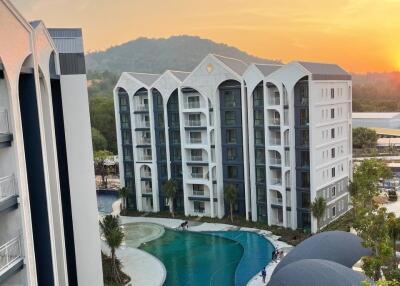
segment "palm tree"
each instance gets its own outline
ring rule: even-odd
[[[389,234],[392,241],[393,252],[394,254],[393,261],[393,265],[396,269],[397,267],[396,248],[396,243],[397,241],[400,237],[400,219],[396,217],[394,213],[389,213],[388,216],[388,222]]]
[[[172,218],[174,218],[174,200],[176,196],[177,192],[177,189],[175,181],[172,179],[168,179],[163,185],[163,189],[168,202]]]
[[[231,185],[227,185],[224,189],[224,193],[225,199],[229,202],[230,210],[230,217],[232,223],[233,221],[233,204],[236,202],[237,198],[237,189],[234,185],[230,184]]]
[[[311,210],[313,215],[317,220],[317,230],[319,231],[318,225],[320,220],[323,216],[325,212],[327,205],[326,200],[322,197],[317,197],[311,205]]]
[[[127,205],[126,202],[128,196],[129,190],[125,187],[123,187],[119,189],[119,197],[121,197],[122,201],[122,207],[121,211],[125,210]]]
[[[116,256],[116,250],[120,247],[122,243],[124,238],[124,234],[120,225],[119,224],[119,217],[117,216],[107,215],[103,220],[99,222],[101,230],[107,244],[110,249],[111,253],[112,272],[115,279],[115,282],[119,283],[123,282],[119,274],[119,270],[117,265]]]

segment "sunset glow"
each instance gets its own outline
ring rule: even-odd
[[[231,45],[257,56],[272,59],[279,59],[285,62],[297,59],[316,61],[334,62],[353,72],[382,71],[400,70],[400,0],[342,0],[332,1],[286,0],[275,1],[258,0],[248,1],[242,0],[204,1],[192,0],[118,0],[114,1],[104,0],[12,0],[27,19],[43,19],[48,27],[80,26],[84,29],[86,50],[102,50],[114,45],[120,44],[139,37],[166,37],[183,34],[194,35]]]

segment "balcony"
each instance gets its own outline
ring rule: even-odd
[[[137,144],[140,145],[151,145],[151,138],[145,137],[139,137],[137,140]]]
[[[140,154],[139,157],[139,161],[151,161],[152,159],[152,155],[144,154]]]
[[[269,118],[268,122],[269,126],[278,127],[280,126],[280,118],[278,117],[269,117]]]
[[[17,206],[18,201],[17,200],[17,189],[14,176],[12,174],[11,176],[5,177],[0,179],[0,212],[6,210],[10,209],[12,207]]]
[[[270,158],[270,164],[271,166],[275,166],[280,167],[281,165],[281,159],[279,158]]]
[[[202,155],[190,155],[189,157],[189,161],[196,162],[203,162],[204,160]]]
[[[0,284],[10,277],[15,273],[23,268],[22,249],[21,244],[21,240],[19,235],[1,246],[0,247]]]
[[[152,188],[150,187],[145,187],[143,188],[142,189],[142,193],[145,194],[152,194]]]
[[[277,136],[271,136],[269,140],[270,147],[271,146],[280,146],[281,144],[281,138]]]
[[[199,101],[195,102],[197,101],[192,101],[194,102],[186,102],[185,107],[185,109],[197,109],[201,108],[201,105]]]
[[[150,128],[150,121],[137,121],[136,124],[136,128]]]
[[[191,178],[194,179],[204,179],[208,180],[209,179],[209,175],[208,172],[204,173],[200,172],[192,172],[191,174]]]
[[[149,110],[149,105],[147,104],[142,104],[135,106],[135,111],[144,112],[148,112]]]
[[[201,120],[186,120],[185,125],[185,126],[190,127],[201,127],[203,126]]]
[[[151,172],[149,171],[141,171],[141,178],[146,178],[147,179],[151,178]]]
[[[277,177],[271,177],[271,185],[277,186],[281,186],[282,185],[282,181],[281,178]]]
[[[271,198],[271,204],[278,205],[282,206],[283,202],[282,197],[280,196],[272,195]]]
[[[269,97],[268,102],[269,105],[280,105],[280,100],[279,93],[277,96],[276,94],[274,95]]]

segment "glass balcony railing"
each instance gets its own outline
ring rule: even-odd
[[[142,171],[141,174],[141,178],[151,178],[151,172]]]
[[[269,118],[269,121],[268,122],[270,126],[280,126],[280,118]]]
[[[12,174],[11,176],[5,177],[0,179],[0,201],[7,199],[13,196],[17,195],[17,190],[14,176]]]
[[[200,102],[188,102],[185,107],[188,109],[196,109],[201,107]]]
[[[139,145],[150,145],[151,143],[151,138],[143,137],[139,137],[137,141]]]
[[[193,127],[201,127],[202,125],[202,124],[201,120],[187,120],[186,122],[186,126]]]
[[[149,109],[149,105],[144,104],[140,104],[135,106],[135,111],[148,111]]]
[[[282,184],[282,180],[280,178],[276,178],[272,177],[271,180],[271,184],[274,185],[280,185]]]
[[[0,272],[4,271],[5,270],[10,267],[13,263],[22,258],[21,244],[21,240],[19,236],[17,236],[11,240],[1,246],[0,247]]]
[[[269,141],[270,145],[273,146],[279,146],[281,145],[281,141],[280,137],[271,137]]]
[[[190,161],[203,161],[203,156],[197,155],[191,155],[190,157]]]
[[[7,134],[9,133],[9,129],[8,114],[7,110],[2,110],[4,111],[0,111],[0,133],[3,134]]]

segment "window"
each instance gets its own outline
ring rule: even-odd
[[[227,130],[226,131],[226,143],[231,144],[233,144],[237,143],[236,132],[236,130],[234,129],[229,129]]]
[[[180,122],[179,124],[179,114],[177,113],[170,113],[170,119],[169,117],[170,122],[170,126],[179,126]]]
[[[335,148],[332,148],[331,151],[331,158],[335,158]]]
[[[331,88],[331,99],[334,99],[335,95],[335,91],[334,88]]]
[[[331,189],[331,197],[335,197],[336,195],[336,188],[334,185]]]
[[[238,168],[235,166],[227,166],[227,174],[228,172],[227,177],[230,179],[234,179],[238,178]]]
[[[254,113],[254,125],[257,126],[263,126],[264,122],[264,118],[263,114],[264,115],[262,110],[255,110]]]
[[[335,173],[336,169],[335,171],[335,167],[332,167],[331,172],[331,177],[334,178],[336,174]]]
[[[194,208],[194,212],[197,213],[204,213],[205,211],[205,202],[199,201],[195,201],[193,202]]]
[[[262,130],[256,129],[255,132],[255,144],[258,145],[263,145],[264,143],[264,131]]]
[[[195,143],[193,144],[200,143],[202,142],[201,132],[190,132],[190,143]]]
[[[227,150],[227,160],[232,161],[236,160],[237,156],[237,152],[236,148],[230,147],[228,147]]]
[[[171,143],[175,144],[180,143],[180,132],[178,131],[173,131],[169,133],[170,135]]]
[[[308,109],[301,109],[300,112],[300,125],[303,126],[308,126],[309,122],[309,114]]]
[[[235,107],[236,105],[235,98],[234,94],[230,91],[225,91],[224,94],[224,101],[225,105],[223,106],[228,107]]]
[[[199,96],[191,96],[187,98],[188,102],[188,107],[191,108],[200,108],[200,100]]]
[[[164,114],[162,113],[158,113],[158,127],[164,127]]]
[[[189,126],[199,126],[200,124],[200,114],[189,114]]]
[[[256,149],[255,152],[255,156],[256,164],[264,164],[265,162],[265,152],[264,150],[266,149]]]
[[[309,130],[300,130],[300,144],[301,146],[305,146],[309,145]]]
[[[331,130],[331,138],[334,139],[335,137],[335,130],[333,127]]]
[[[301,187],[304,188],[309,188],[310,186],[310,174],[307,172],[302,172],[301,175]]]
[[[225,111],[225,124],[228,125],[235,125],[236,122],[235,113],[234,111]]]
[[[194,183],[192,187],[193,189],[193,195],[202,196],[204,196],[204,185],[195,184]]]
[[[301,151],[300,154],[300,166],[303,167],[309,167],[310,163],[310,156],[309,151]]]
[[[331,119],[334,119],[335,117],[335,110],[333,107],[331,110]]]
[[[332,217],[335,217],[336,215],[336,208],[334,205],[332,208]]]
[[[302,208],[308,208],[310,205],[310,194],[307,192],[302,192],[301,199],[301,204]]]
[[[261,183],[265,181],[265,174],[266,176],[265,168],[263,167],[256,167],[256,179],[257,183]]]
[[[191,149],[191,159],[194,161],[201,161],[202,159],[202,150],[200,149]]]

